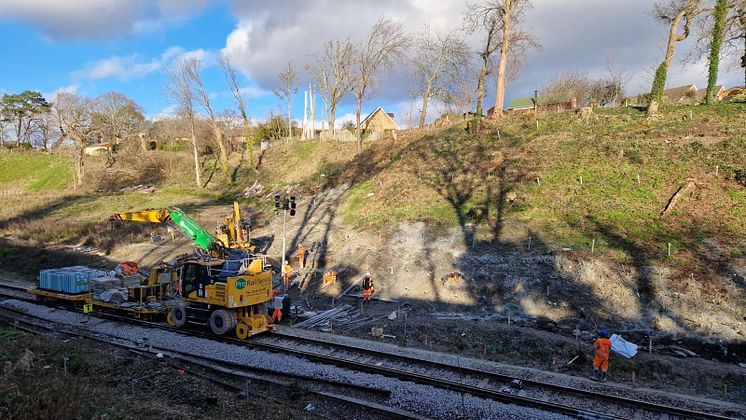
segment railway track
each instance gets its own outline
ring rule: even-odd
[[[708,413],[689,408],[636,399],[523,378],[517,378],[497,372],[441,361],[342,343],[278,332],[269,335],[259,336],[247,341],[215,336],[202,330],[188,328],[179,330],[182,334],[297,356],[317,362],[339,366],[353,370],[371,373],[432,386],[460,393],[473,395],[506,403],[541,409],[579,418],[596,418],[600,419],[619,418],[675,417],[680,418],[726,419],[731,417]],[[149,327],[175,331],[162,323],[148,322],[112,314],[96,314],[109,320],[129,322]],[[0,295],[26,300],[17,293],[7,293],[6,284],[0,283]],[[595,411],[599,401],[605,402],[604,413]],[[521,381],[517,388],[511,387],[511,383],[515,378]]]
[[[195,366],[226,376],[233,377],[241,382],[248,381],[258,384],[287,387],[294,389],[300,388],[304,391],[335,403],[342,403],[355,407],[356,413],[366,412],[379,415],[381,418],[412,419],[420,420],[424,418],[408,411],[384,405],[375,401],[389,396],[391,391],[355,384],[343,383],[331,380],[308,377],[246,366],[242,364],[204,356],[182,353],[155,347],[144,348],[134,343],[126,343],[119,339],[72,330],[60,331],[53,322],[10,308],[0,308],[0,316],[12,320],[14,328],[37,334],[53,332],[92,340],[131,351],[137,354],[157,358],[158,352],[167,355],[164,359],[176,367]],[[191,369],[190,374],[204,378],[240,393],[247,393],[272,400],[274,396],[255,391],[256,385],[251,388],[232,382],[228,382],[212,376],[208,376]],[[34,318],[37,322],[28,321],[28,318]],[[288,404],[284,400],[275,403]],[[1,290],[0,295],[8,296]],[[276,379],[278,375],[284,379]]]

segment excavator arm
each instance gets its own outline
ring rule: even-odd
[[[221,254],[226,251],[225,245],[195,221],[189,217],[181,210],[177,208],[171,209],[151,209],[132,212],[120,213],[110,216],[109,220],[113,222],[118,221],[127,221],[157,223],[168,223],[172,224],[182,231],[185,235],[191,239],[196,247],[205,251]]]

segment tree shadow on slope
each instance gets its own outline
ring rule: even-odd
[[[367,148],[353,157],[349,162],[326,175],[321,191],[299,205],[300,221],[288,243],[287,249],[288,261],[292,260],[291,256],[295,256],[301,244],[310,252],[310,258],[307,262],[306,276],[303,280],[304,284],[314,283],[314,290],[318,291],[321,286],[320,281],[324,271],[333,270],[338,272],[349,283],[362,271],[358,268],[347,265],[332,267],[327,267],[328,262],[329,243],[333,228],[339,225],[337,220],[339,209],[343,202],[346,192],[350,187],[369,180],[382,171],[390,164],[392,156],[382,152],[390,143],[382,142]],[[320,239],[310,242],[310,238],[315,231],[320,231]],[[317,174],[313,174],[308,178],[313,181],[319,178]]]

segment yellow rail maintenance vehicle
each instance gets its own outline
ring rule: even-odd
[[[266,257],[254,256],[243,250],[232,250],[225,259],[191,260],[185,262],[181,269],[178,286],[182,301],[171,308],[166,318],[170,326],[183,327],[187,322],[208,325],[214,334],[221,335],[234,331],[239,340],[274,328],[267,314],[266,304],[272,297],[272,272],[268,270]]]
[[[108,219],[113,222],[132,221],[158,223],[169,223],[175,226],[191,239],[195,247],[195,256],[182,263],[179,269],[177,291],[180,301],[168,310],[167,320],[170,326],[181,327],[187,323],[208,324],[214,334],[221,335],[233,331],[240,340],[274,328],[267,314],[266,303],[272,299],[272,277],[271,266],[266,256],[249,253],[250,245],[248,223],[241,220],[238,203],[234,202],[232,215],[226,218],[226,224],[218,228],[214,236],[177,208],[167,209],[155,209],[115,214]]]

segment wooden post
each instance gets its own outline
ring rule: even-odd
[[[638,186],[639,186],[641,182],[639,172],[637,175],[637,182]]]
[[[716,167],[715,176],[717,177],[719,173],[719,165],[716,165]]]
[[[583,178],[581,175],[579,181],[580,179],[580,184],[582,187],[583,183]]]
[[[671,252],[672,246],[670,242],[668,244],[668,257],[671,257]]]
[[[540,185],[540,180],[538,176],[536,179],[537,185],[541,186]]]
[[[539,122],[537,118],[536,123],[536,128],[539,129]]]
[[[511,313],[509,310],[508,315],[507,322],[509,326],[511,323]]]
[[[427,349],[429,347],[428,344],[428,337],[426,334],[424,337],[424,345]]]
[[[652,335],[649,335],[649,340],[648,347],[649,353],[652,353]]]
[[[487,352],[487,344],[484,344],[483,349],[483,357],[486,358]]]
[[[595,247],[595,238],[593,238],[592,241],[591,248],[591,252],[594,253]]]

